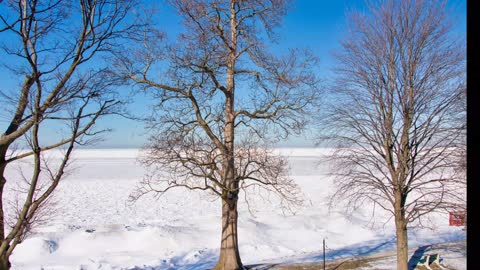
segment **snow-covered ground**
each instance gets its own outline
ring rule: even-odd
[[[215,263],[220,242],[220,222],[221,212],[220,201],[204,193],[180,189],[174,189],[160,197],[146,195],[134,203],[128,201],[128,197],[145,173],[144,168],[136,161],[140,151],[132,149],[92,150],[83,149],[76,152],[70,175],[62,181],[55,193],[46,223],[36,228],[30,236],[16,248],[11,258],[14,269],[206,269]],[[305,204],[294,213],[284,213],[275,202],[259,201],[255,203],[252,216],[245,203],[240,202],[239,217],[239,242],[241,256],[244,264],[321,261],[322,240],[326,239],[328,260],[351,255],[364,255],[395,249],[393,221],[385,224],[378,222],[372,223],[371,214],[366,207],[353,216],[347,216],[340,208],[329,211],[326,198],[333,190],[332,181],[325,176],[326,165],[318,165],[318,156],[325,154],[325,149],[280,149],[280,153],[289,156],[292,176],[303,191]],[[409,233],[409,247],[466,239],[461,227],[449,227],[447,214],[431,218],[434,229],[411,229]],[[454,265],[456,269],[466,269],[465,257],[447,256],[444,263]],[[13,180],[19,173],[16,167],[28,168],[28,163],[22,162],[10,167],[7,174]],[[13,191],[7,189],[6,198],[13,198]]]

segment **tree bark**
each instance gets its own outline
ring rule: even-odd
[[[227,77],[227,88],[225,110],[225,118],[226,122],[224,132],[224,144],[226,149],[224,153],[224,182],[229,191],[223,191],[222,202],[222,230],[221,249],[219,259],[214,269],[217,270],[232,270],[243,269],[242,263],[240,258],[238,246],[238,237],[237,226],[238,214],[237,210],[238,194],[238,182],[235,178],[234,141],[234,123],[235,119],[234,112],[234,73],[233,75],[234,65],[233,56],[229,59]]]
[[[11,265],[8,258],[5,254],[1,254],[0,257],[0,270],[8,270],[10,269]]]
[[[7,256],[7,252],[9,245],[5,241],[4,219],[3,200],[3,193],[6,182],[5,174],[6,165],[7,165],[5,161],[6,153],[8,146],[2,146],[0,149],[0,270],[6,270],[10,269],[11,265],[9,261],[9,256]]]
[[[5,239],[4,220],[3,200],[3,193],[6,182],[6,177],[5,179],[4,173],[6,166],[6,165],[2,159],[4,159],[5,158],[0,156],[0,244],[1,246],[1,242]]]
[[[243,269],[242,263],[240,257],[238,246],[238,239],[237,222],[238,218],[237,205],[238,198],[232,195],[231,194],[232,198],[227,198],[222,200],[222,230],[221,247],[219,259],[213,270],[236,270]]]
[[[236,18],[235,1],[230,1],[230,27],[231,41],[229,54],[227,58],[227,71],[225,101],[225,116],[224,139],[225,150],[224,151],[224,182],[227,189],[222,195],[222,232],[220,256],[214,270],[238,270],[243,268],[239,253],[238,244],[238,235],[237,228],[238,214],[237,210],[238,194],[238,182],[236,178],[234,153],[235,147],[234,141],[235,137],[235,74],[234,72],[235,68],[237,39]]]
[[[408,241],[407,226],[407,222],[405,218],[405,212],[400,198],[400,201],[397,200],[395,203],[395,223],[396,227],[397,249],[397,270],[408,270]],[[397,197],[401,197],[401,195]]]

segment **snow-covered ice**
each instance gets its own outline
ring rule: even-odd
[[[146,172],[136,159],[140,152],[135,149],[113,149],[105,150],[81,149],[76,151],[70,174],[61,183],[55,193],[49,219],[46,223],[36,228],[28,238],[16,248],[11,258],[14,269],[206,269],[214,265],[217,257],[220,240],[221,212],[220,201],[206,194],[182,189],[174,189],[160,197],[147,195],[132,204],[127,198]],[[349,217],[339,209],[333,208],[330,212],[327,205],[327,197],[333,190],[333,182],[325,176],[326,167],[318,163],[318,158],[328,150],[303,148],[299,149],[279,149],[278,153],[289,156],[291,175],[303,190],[305,204],[294,213],[284,213],[276,202],[256,201],[252,216],[245,203],[239,202],[239,242],[241,255],[244,265],[266,262],[298,262],[321,261],[322,242],[325,238],[328,247],[327,260],[352,255],[364,255],[380,251],[393,250],[395,246],[393,224],[376,222],[372,226],[370,212],[365,209]],[[424,229],[411,229],[409,235],[410,248],[428,244],[466,239],[461,227],[449,227],[447,214],[433,217],[434,230]],[[445,257],[447,265],[449,257],[457,269],[466,269],[464,257],[453,255]],[[7,175],[10,180],[19,176],[16,167],[28,168],[28,162],[21,162],[9,168]],[[7,190],[5,197],[12,196],[12,190]]]

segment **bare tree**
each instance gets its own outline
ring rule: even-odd
[[[353,12],[349,17],[349,34],[341,43],[342,48],[337,57],[339,63],[336,80],[332,88],[331,108],[326,119],[328,123],[323,129],[322,139],[336,144],[337,150],[332,157],[333,171],[338,189],[333,197],[335,202],[345,202],[351,211],[371,201],[373,211],[382,209],[394,217],[397,237],[397,269],[408,269],[408,248],[407,225],[424,225],[429,213],[449,209],[464,204],[465,178],[455,172],[455,157],[462,135],[460,126],[458,104],[464,101],[461,94],[465,86],[465,54],[464,41],[453,37],[445,1],[401,0],[368,2],[368,14]]]
[[[129,1],[113,0],[46,1],[26,0],[12,1],[1,2],[0,31],[2,38],[1,47],[3,51],[2,72],[18,79],[20,87],[8,90],[3,87],[1,96],[2,118],[7,119],[6,129],[0,138],[0,269],[10,269],[9,258],[15,248],[23,239],[34,223],[41,219],[42,210],[64,175],[75,145],[88,143],[100,133],[107,130],[94,130],[94,124],[101,116],[117,112],[116,108],[119,103],[110,88],[117,83],[108,77],[102,61],[94,56],[101,52],[115,49],[115,41],[134,28],[133,22],[123,25],[125,19],[133,4]],[[6,168],[13,162],[28,157],[33,160],[33,173],[22,177],[27,184],[23,194],[17,202],[18,209],[10,210],[14,213],[12,220],[6,220],[4,190],[8,182],[20,181],[23,179],[8,179]],[[45,162],[44,152],[56,148],[64,148],[61,160],[55,164]],[[53,137],[55,133],[50,133],[48,138],[41,135],[49,129],[56,129],[59,135],[56,142]],[[23,146],[31,151],[12,151],[18,146]]]
[[[148,153],[143,162],[153,170],[152,175],[145,178],[142,188],[132,195],[134,199],[148,192],[165,192],[172,188],[182,187],[195,190],[206,190],[222,199],[222,234],[219,260],[214,269],[243,269],[238,249],[237,208],[239,193],[250,187],[260,187],[274,191],[286,202],[298,202],[298,188],[288,176],[285,159],[273,155],[267,147],[276,139],[300,132],[305,127],[307,114],[318,95],[317,80],[311,70],[317,59],[310,54],[300,50],[292,50],[284,57],[277,57],[267,52],[267,44],[261,39],[275,36],[272,30],[279,24],[288,7],[287,1],[276,0],[264,1],[251,0],[243,1],[234,0],[226,1],[176,0],[171,2],[184,22],[185,29],[176,42],[168,46],[163,43],[164,36],[158,31],[145,30],[141,46],[128,54],[119,55],[118,67],[126,78],[153,93],[159,102],[149,123],[153,134],[147,147]]]

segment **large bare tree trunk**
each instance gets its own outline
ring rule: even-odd
[[[6,270],[10,269],[11,265],[9,260],[9,256],[7,254],[7,250],[9,249],[9,245],[5,240],[4,230],[3,217],[0,221],[1,225],[0,240],[0,270]],[[3,195],[3,191],[5,183],[6,182],[2,174],[1,178],[0,189],[0,199]],[[3,209],[3,200],[0,200],[0,215],[4,216]]]
[[[242,263],[240,258],[238,246],[238,233],[237,228],[238,214],[237,210],[238,196],[238,184],[235,179],[235,172],[233,150],[233,140],[234,136],[233,131],[233,125],[229,125],[227,121],[226,136],[226,144],[228,148],[225,160],[226,165],[225,182],[229,190],[224,192],[222,198],[222,228],[221,247],[219,259],[214,269],[217,270],[232,270],[243,269]]]
[[[4,176],[6,165],[5,159],[6,151],[6,147],[1,147],[0,150],[0,270],[5,270],[10,269],[11,263],[10,265],[9,259],[7,255],[8,245],[5,241],[4,217],[3,202],[3,193],[6,182],[5,176]]]
[[[213,270],[234,270],[243,269],[238,247],[238,241],[237,222],[238,218],[237,205],[237,197],[233,197],[226,200],[222,200],[222,231],[221,248],[219,260]]]
[[[405,211],[401,201],[402,201],[401,196],[402,195],[398,195],[396,199],[395,206],[395,223],[396,227],[397,249],[397,270],[408,270],[408,243],[407,226],[407,222],[405,218]]]
[[[9,270],[11,266],[11,265],[8,258],[4,255],[0,255],[0,270]]]
[[[238,214],[237,210],[238,194],[238,183],[236,179],[234,154],[235,150],[234,144],[235,138],[235,111],[234,107],[235,95],[235,61],[237,33],[236,24],[236,11],[234,5],[234,1],[230,1],[230,16],[231,46],[227,61],[227,71],[225,101],[225,116],[224,141],[225,149],[224,166],[225,170],[224,175],[224,180],[227,191],[223,191],[222,202],[222,230],[221,249],[219,259],[214,269],[217,270],[232,270],[243,269],[242,263],[240,258],[238,246],[238,237],[237,226]]]

